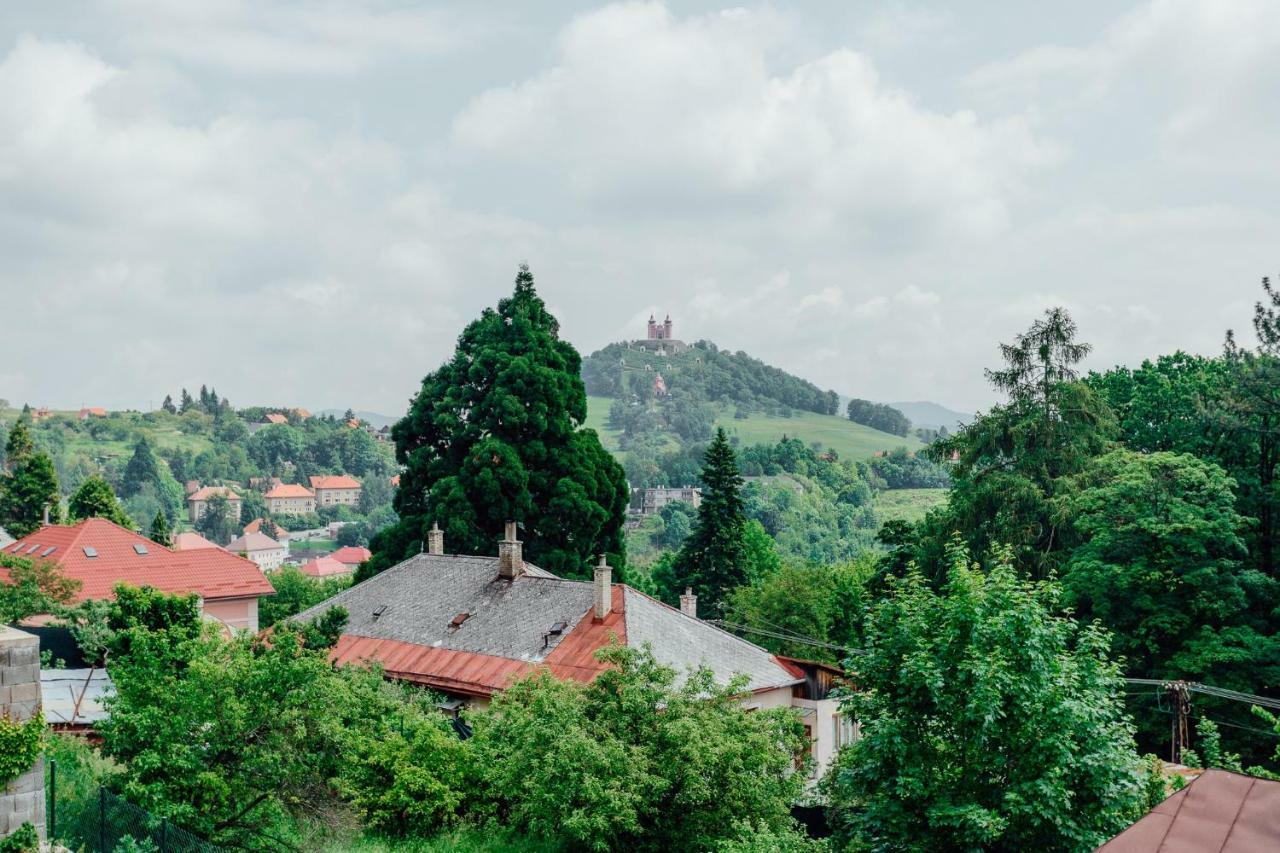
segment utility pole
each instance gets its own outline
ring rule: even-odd
[[[1166,693],[1170,702],[1171,718],[1171,764],[1181,764],[1183,751],[1190,746],[1188,721],[1191,710],[1189,684],[1184,681],[1172,681],[1165,684]]]

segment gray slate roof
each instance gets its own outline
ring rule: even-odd
[[[634,647],[651,644],[656,659],[684,674],[688,669],[704,666],[715,672],[717,682],[725,684],[737,673],[749,676],[748,689],[754,690],[802,681],[782,667],[769,652],[734,635],[652,599],[628,586],[625,590],[627,645]]]
[[[493,655],[530,662],[540,661],[553,650],[563,636],[544,639],[554,622],[577,623],[593,604],[593,591],[590,583],[563,580],[527,562],[525,573],[512,582],[499,580],[497,558],[420,554],[379,574],[298,615],[299,620],[313,618],[332,605],[345,606],[350,617],[345,634]],[[452,628],[449,622],[463,612],[471,615],[459,628]]]
[[[300,620],[315,618],[333,605],[346,607],[350,618],[344,634],[485,654],[530,662],[542,661],[589,613],[594,598],[592,582],[564,580],[526,562],[526,573],[512,582],[498,579],[498,559],[491,557],[419,554],[297,615]],[[802,680],[780,665],[770,652],[624,586],[625,635],[629,646],[651,645],[657,660],[683,674],[693,667],[708,666],[722,685],[738,674],[747,675],[750,690],[790,685]],[[560,636],[546,637],[553,623],[564,622],[569,626]],[[452,628],[449,623],[460,613],[471,614],[460,627]]]

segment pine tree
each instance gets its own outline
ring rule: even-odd
[[[195,401],[192,396],[185,387],[181,389],[179,411],[181,414],[185,414],[195,406]]]
[[[68,508],[72,520],[77,521],[97,517],[107,519],[128,529],[133,529],[134,523],[128,515],[107,482],[99,476],[94,475],[85,480],[70,498]]]
[[[166,547],[172,547],[172,540],[171,529],[168,518],[162,510],[158,510],[152,522],[149,537],[151,540]]]
[[[20,418],[15,423],[6,440],[5,453],[5,463],[7,470],[11,472],[21,463],[30,459],[36,449],[27,422]]]
[[[0,479],[0,524],[13,536],[22,537],[38,529],[41,525],[44,513],[47,507],[51,524],[61,521],[60,497],[56,472],[51,458],[43,452],[33,452],[12,466],[11,472]]]
[[[702,472],[703,493],[696,524],[675,558],[673,571],[677,592],[691,586],[707,612],[715,612],[731,590],[747,582],[746,518],[741,490],[743,483],[735,455],[723,428],[719,428],[705,454]]]
[[[177,410],[170,395],[166,394],[163,402],[161,408],[164,412],[171,414],[176,414]]]
[[[199,393],[199,407],[201,411],[206,412],[210,411],[210,395],[207,386],[202,383]]]
[[[155,485],[159,490],[160,472],[159,464],[147,438],[143,436],[138,439],[132,456],[127,464],[122,476],[121,492],[124,497],[130,497],[138,493],[148,484]]]
[[[526,558],[554,572],[581,577],[602,551],[620,571],[624,563],[623,519],[629,493],[621,466],[604,450],[595,431],[581,428],[586,418],[586,395],[580,373],[581,357],[569,342],[560,340],[558,324],[535,291],[532,273],[522,264],[511,297],[501,300],[496,310],[487,309],[461,333],[453,358],[425,379],[407,414],[393,429],[398,461],[405,466],[395,503],[402,521],[379,534],[371,544],[375,554],[361,575],[366,576],[417,553],[431,524],[438,521],[459,553],[493,554],[507,520],[523,521]]]

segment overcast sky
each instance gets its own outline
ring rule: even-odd
[[[0,397],[36,405],[146,408],[180,387],[209,383],[238,405],[270,403],[401,412],[423,375],[447,357],[463,324],[509,291],[517,263],[527,260],[566,337],[586,354],[613,340],[640,336],[649,313],[673,316],[677,336],[742,350],[845,394],[883,400],[928,399],[968,411],[992,401],[981,374],[1005,341],[1052,304],[1071,309],[1101,368],[1179,349],[1217,353],[1226,327],[1246,327],[1261,275],[1280,273],[1280,6],[1272,0],[1033,3],[828,2],[728,8],[715,3],[458,3],[111,0],[5,5],[0,43]]]

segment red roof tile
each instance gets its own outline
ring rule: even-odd
[[[366,561],[371,558],[371,551],[367,548],[356,546],[345,546],[334,551],[329,557],[347,565],[358,565]]]
[[[92,518],[72,526],[52,525],[43,527],[4,549],[4,553],[24,555],[57,563],[66,576],[82,582],[75,601],[112,598],[114,585],[121,582],[136,586],[148,585],[168,593],[196,593],[206,599],[241,598],[274,594],[274,590],[255,564],[219,548],[205,548],[175,552],[104,519]],[[8,572],[0,568],[0,580],[8,581]],[[30,556],[26,553],[33,546],[39,546]],[[139,546],[147,552],[141,555],[134,546]],[[85,552],[86,547],[97,556],[91,557]]]
[[[314,493],[304,486],[296,484],[281,484],[275,486],[265,494],[264,498],[314,498]]]
[[[269,413],[265,415],[265,421],[271,424],[288,424],[288,419],[285,415],[276,413]]]
[[[264,522],[264,518],[256,518],[245,526],[243,530],[245,534],[261,532],[262,526]],[[283,526],[276,523],[275,526],[277,533],[282,535],[288,532]]]
[[[340,562],[329,556],[322,556],[308,562],[301,566],[300,571],[308,576],[317,577],[325,577],[351,574],[354,566]]]
[[[357,664],[368,661],[380,663],[387,676],[452,692],[478,696],[487,696],[508,686],[511,681],[531,672],[534,665],[521,661],[489,655],[414,644],[391,640],[343,635],[330,655],[334,665]]]
[[[184,551],[205,548],[221,548],[217,544],[209,540],[197,533],[188,531],[177,534],[173,537],[173,550],[178,551]]]
[[[228,487],[220,486],[205,486],[190,494],[187,499],[189,502],[194,501],[207,501],[213,497],[220,495],[226,498],[229,502],[240,501],[241,497]]]
[[[311,487],[316,490],[329,489],[361,489],[360,483],[352,477],[345,475],[324,475],[322,476],[311,476],[310,481]]]

